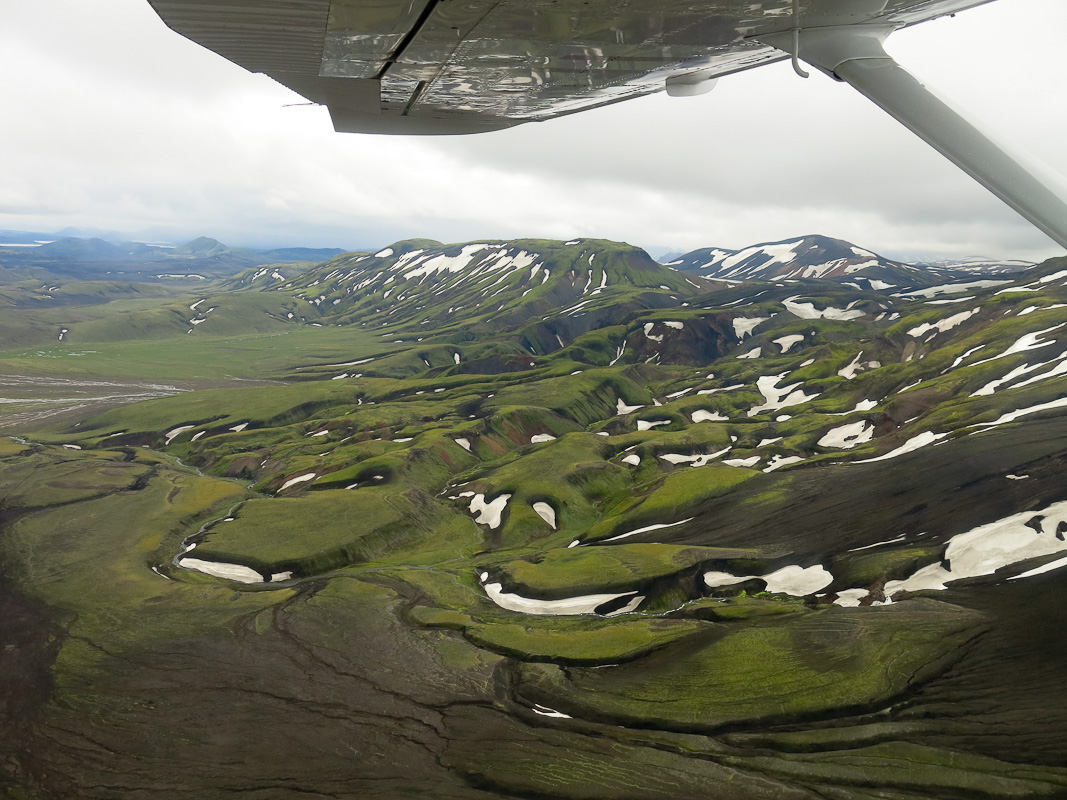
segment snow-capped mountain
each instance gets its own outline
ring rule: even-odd
[[[810,235],[795,239],[754,245],[740,250],[717,248],[698,249],[670,262],[666,266],[714,280],[729,281],[828,279],[854,283],[856,288],[881,290],[903,286],[920,286],[938,278],[919,268],[886,258],[845,241],[818,235]]]
[[[399,242],[374,253],[343,255],[286,282],[276,282],[270,289],[287,292],[313,303],[324,317],[339,324],[376,320],[389,325],[471,324],[490,317],[494,326],[506,326],[550,316],[578,316],[603,307],[626,307],[630,302],[642,307],[662,307],[711,288],[714,284],[663,267],[638,248],[600,240],[485,242],[449,245],[423,240]]]

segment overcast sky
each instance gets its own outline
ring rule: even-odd
[[[262,75],[253,75],[167,30],[145,0],[7,0],[0,16],[0,228],[49,231],[75,226],[181,241],[203,233],[231,244],[375,247],[411,236],[454,242],[486,238],[590,236],[627,241],[658,253],[708,246],[738,247],[816,232],[836,236],[891,256],[1045,258],[1062,250],[850,88],[817,74],[805,82],[783,63],[728,77],[709,94],[692,98],[649,97],[544,123],[470,137],[384,137],[334,133],[325,108],[297,105],[302,99]],[[887,46],[900,62],[1013,144],[1067,175],[1067,63],[1062,57],[1067,5],[1063,0],[997,0],[985,6],[897,33]]]

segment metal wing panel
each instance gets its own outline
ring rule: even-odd
[[[706,71],[709,77],[780,59],[782,53],[744,38],[768,16],[778,17],[791,8],[790,0],[742,4],[746,12],[738,14],[736,0],[701,4],[664,0],[587,3],[582,0],[502,0],[494,4],[456,46],[435,77],[420,76],[429,82],[409,111],[410,115],[431,114],[447,109],[525,120],[542,119],[661,90],[666,76],[676,71]],[[408,66],[408,49],[396,66]],[[422,39],[421,32],[411,45],[417,49]]]
[[[756,41],[754,37],[790,30],[795,24],[793,0],[215,0],[148,0],[174,30],[252,71],[265,73],[313,101],[329,105],[337,129],[401,133],[470,132],[548,118],[656,92],[673,75],[691,73],[710,78],[783,59],[783,52]],[[825,25],[882,22],[896,28],[978,5],[991,0],[800,0],[800,24]]]
[[[327,24],[330,0],[218,0],[214,2],[191,2],[187,0],[148,0],[156,12],[173,30],[251,71],[273,75],[298,75],[317,76],[320,70],[323,34]]]

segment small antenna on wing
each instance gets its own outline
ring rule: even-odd
[[[792,37],[793,41],[792,56],[792,65],[794,70],[800,77],[805,79],[810,77],[809,73],[802,68],[799,57],[800,43],[800,0],[793,0],[793,22]]]

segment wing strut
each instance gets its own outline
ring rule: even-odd
[[[1062,246],[1067,248],[1067,194],[1057,188],[1057,176],[1013,155],[947,103],[935,95],[887,54],[883,47],[884,39],[894,30],[890,27],[849,25],[802,29],[799,34],[799,57],[833,77],[849,84],[928,143]],[[760,37],[762,41],[790,53],[795,33],[791,32]]]

